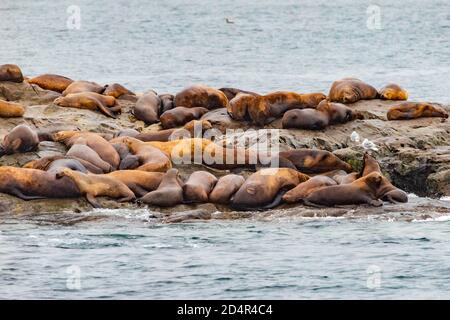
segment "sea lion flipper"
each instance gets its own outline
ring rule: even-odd
[[[98,109],[106,115],[112,118],[117,118],[111,110],[100,101],[98,100],[96,100],[97,106]]]
[[[86,199],[93,207],[94,208],[102,208],[102,206],[100,204],[92,194],[86,194]]]

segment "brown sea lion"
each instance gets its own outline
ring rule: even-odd
[[[105,86],[101,86],[101,85],[94,82],[79,80],[81,81],[75,81],[70,84],[62,93],[63,96],[70,94],[89,92],[98,93],[96,94],[101,94],[105,91]]]
[[[339,103],[333,103],[326,100],[322,100],[318,105],[316,109],[317,111],[326,113],[329,118],[329,124],[333,124],[344,123],[357,119],[364,119],[364,117],[359,111],[353,110],[343,104]]]
[[[132,170],[138,168],[141,164],[139,156],[132,154],[127,145],[122,142],[122,140],[116,139],[112,140],[113,141],[118,141],[114,143],[111,143],[112,145],[118,153],[120,157],[121,161],[120,160],[119,170]],[[122,137],[117,137],[120,138]]]
[[[117,99],[124,95],[130,95],[135,96],[135,93],[134,93],[123,86],[117,83],[113,83],[115,84],[107,85],[106,84],[105,89],[102,95],[111,96]]]
[[[45,157],[35,160],[29,162],[24,165],[23,168],[35,169],[40,170],[47,171],[50,169],[61,167],[67,167],[71,169],[85,173],[85,171],[81,169],[78,165],[78,163],[82,165],[88,172],[96,174],[102,174],[103,170],[84,160],[78,158],[59,155],[49,156]],[[75,161],[74,163],[63,161],[58,161],[60,160]],[[54,165],[55,162],[57,162],[57,165]],[[78,166],[78,170],[76,169]]]
[[[283,192],[295,187],[299,184],[309,179],[308,176],[295,170],[286,168],[266,168],[260,170],[249,177],[234,195],[230,204],[232,208],[239,210],[250,210],[267,209],[272,208],[280,203]]]
[[[107,116],[114,118],[116,118],[115,112],[120,112],[120,106],[116,104],[116,99],[111,96],[107,96],[91,92],[83,92],[79,93],[75,93],[60,97],[54,100],[54,104],[62,107],[66,107],[82,109],[86,109],[94,111],[100,111]]]
[[[398,105],[392,107],[388,109],[387,116],[387,120],[404,120],[415,119],[423,117],[437,117],[448,118],[448,114],[443,108],[427,103],[423,103],[405,102]]]
[[[190,175],[188,179],[183,186],[183,190],[184,200],[186,203],[197,202],[204,203],[208,202],[209,195],[217,182],[217,178],[209,172],[205,171],[195,171]]]
[[[337,174],[332,177],[333,180],[337,182],[337,184],[346,184],[351,183],[360,178],[360,174],[356,172],[351,172],[353,173],[345,174]]]
[[[151,124],[155,123],[159,121],[159,112],[161,100],[157,95],[155,91],[150,90],[139,98],[134,107],[133,112],[134,116],[139,120],[143,121],[147,124]]]
[[[235,88],[220,88],[219,90],[223,92],[226,96],[229,101],[231,101],[236,95],[240,93],[249,94],[255,96],[259,96],[259,94],[254,92],[243,90]]]
[[[210,194],[209,193],[209,198],[210,202],[214,203],[223,204],[228,204],[231,198],[239,189],[245,181],[244,177],[239,175],[234,174],[230,174],[220,178],[217,182],[214,188]]]
[[[145,142],[154,141],[159,141],[164,142],[169,141],[173,139],[180,138],[183,136],[195,137],[198,136],[203,136],[203,132],[212,128],[212,126],[210,122],[206,120],[192,120],[184,125],[184,127],[180,129],[176,128],[168,129],[164,130],[154,131],[145,132],[137,134],[134,138]]]
[[[127,202],[135,199],[134,193],[123,183],[117,179],[107,175],[86,174],[69,169],[63,168],[56,174],[57,180],[66,177],[71,178],[77,186],[81,193],[94,208],[101,208],[100,204],[97,202],[96,197],[104,196],[116,199],[119,202]]]
[[[332,178],[325,176],[319,175],[312,177],[306,181],[299,184],[294,188],[285,193],[282,197],[282,200],[288,203],[296,203],[306,198],[310,194],[316,190],[323,187],[335,185],[338,184]]]
[[[106,175],[120,181],[126,185],[132,190],[137,197],[141,197],[145,195],[149,192],[157,189],[162,180],[164,173],[156,172],[148,172],[133,170],[121,170],[115,171]]]
[[[88,162],[101,169],[103,173],[111,172],[112,168],[111,164],[103,160],[98,154],[98,153],[88,146],[87,141],[83,138],[79,138],[81,139],[77,139],[76,143],[72,145],[66,154],[68,157],[72,157],[84,160]]]
[[[21,117],[25,114],[25,110],[24,106],[20,105],[21,104],[5,101],[0,99],[0,117],[8,118],[17,117]]]
[[[229,103],[227,107],[227,111],[232,119],[237,120],[244,121],[242,120],[251,121],[248,111],[251,107],[257,104],[259,100],[257,96],[251,94],[243,93],[238,93]]]
[[[0,156],[17,153],[24,153],[33,151],[37,150],[39,143],[39,139],[36,131],[32,129],[24,123],[13,128],[3,139],[0,145]]]
[[[160,184],[156,190],[148,193],[143,197],[140,200],[144,203],[151,205],[165,207],[169,207],[177,205],[183,203],[183,183],[179,177],[179,173],[177,169],[169,169],[164,175]]]
[[[69,148],[76,143],[79,138],[84,138],[86,142],[87,146],[94,150],[103,160],[107,162],[111,165],[113,170],[117,169],[120,163],[120,157],[117,152],[111,144],[106,140],[98,134],[90,132],[74,131],[61,131],[53,134],[53,140],[56,142],[60,142],[65,144]]]
[[[305,198],[303,200],[305,204],[315,206],[328,206],[343,205],[364,204],[368,204],[374,206],[380,206],[384,203],[378,198],[378,191],[383,182],[383,178],[381,174],[374,172],[366,176],[360,178],[349,184],[337,185],[319,188],[311,193]]]
[[[163,114],[165,112],[174,108],[175,107],[174,100],[174,95],[170,94],[161,94],[157,96],[160,98],[161,102],[160,107],[159,114]]]
[[[360,100],[366,100],[375,99],[379,96],[377,90],[373,87],[356,78],[346,78],[339,80],[335,81],[332,85],[328,96],[329,100],[333,102],[348,103],[352,103],[356,102]]]
[[[122,137],[126,136],[135,138],[137,136],[141,134],[140,132],[134,129],[124,129],[119,131],[114,134],[114,138],[121,137]]]
[[[328,151],[323,150],[307,149],[294,149],[291,150],[279,152],[279,157],[291,161],[299,171],[307,173],[321,173],[333,170],[341,169],[347,172],[352,172],[352,167],[347,163],[343,161],[336,156],[332,153]]]
[[[20,198],[24,200],[29,200],[47,198],[72,198],[81,196],[81,193],[77,186],[68,178],[60,179],[56,179],[54,173],[33,169],[9,167],[3,165],[0,169],[0,193],[6,193]]]
[[[160,117],[161,124],[164,129],[168,129],[178,127],[184,125],[188,122],[193,120],[197,120],[201,118],[205,114],[210,110],[202,107],[184,108],[186,107],[177,107],[167,111],[163,114]]]
[[[225,94],[221,91],[207,86],[201,85],[193,85],[184,89],[180,92],[176,94],[174,102],[176,107],[184,107],[189,108],[200,107],[205,108],[210,110],[218,108],[226,108],[228,104],[228,100]]]
[[[377,196],[384,201],[388,201],[393,203],[397,203],[399,202],[404,203],[408,202],[408,195],[402,190],[396,187],[385,177],[382,174],[381,168],[378,162],[371,156],[366,152],[363,158],[363,166],[360,175],[362,177],[368,176],[372,173],[379,173],[383,178],[382,182],[378,190]]]
[[[407,91],[396,84],[388,84],[379,90],[379,95],[381,99],[388,100],[407,100],[408,98],[408,93]]]
[[[24,78],[21,70],[17,65],[11,64],[3,64],[5,65],[0,65],[0,81],[8,81],[20,83],[24,81]]]
[[[52,74],[44,74],[27,80],[28,83],[37,85],[38,86],[43,89],[48,90],[55,91],[61,93],[65,91],[69,85],[73,83],[73,80],[69,78],[63,76]]]

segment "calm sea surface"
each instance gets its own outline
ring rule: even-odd
[[[71,1],[1,0],[0,5],[0,63],[15,63],[21,66],[25,74],[58,73],[77,79],[91,80],[103,83],[120,82],[138,92],[153,88],[160,92],[174,92],[191,83],[203,83],[215,86],[232,86],[262,92],[284,89],[305,92],[318,91],[327,92],[333,80],[346,76],[356,76],[378,87],[394,81],[408,89],[411,99],[450,103],[450,11],[448,1],[377,1],[378,8],[369,8],[371,1],[279,1],[269,0],[247,1]],[[171,225],[162,225],[150,221],[148,212],[107,211],[113,218],[76,224],[71,226],[0,217],[0,298],[384,298],[450,298],[450,222],[445,218],[421,222],[381,221],[370,219],[284,219],[265,222],[257,219]],[[67,22],[74,3],[81,11],[80,29],[68,29]],[[378,11],[380,29],[367,28],[367,19]],[[232,19],[233,24],[226,23],[225,18]]]

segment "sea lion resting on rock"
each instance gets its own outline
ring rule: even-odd
[[[97,93],[98,94],[102,94],[106,88],[94,82],[79,80],[81,81],[75,81],[70,84],[62,93],[63,96],[70,94],[89,92]]]
[[[295,149],[291,150],[279,152],[279,157],[291,162],[299,171],[307,173],[322,173],[327,171],[340,169],[348,172],[352,172],[352,167],[347,163],[343,161],[332,153],[328,151],[324,150],[306,149]]]
[[[135,96],[135,94],[134,93],[123,86],[117,83],[113,83],[115,84],[107,85],[106,84],[105,89],[102,95],[111,96],[117,99],[123,96],[124,95],[128,95]]]
[[[132,154],[130,150],[127,145],[121,142],[117,141],[116,143],[112,143],[112,145],[120,156],[121,162],[120,160],[119,170],[133,170],[137,168],[141,165],[141,162],[139,156]]]
[[[117,152],[111,144],[106,140],[98,134],[90,132],[74,131],[61,131],[53,134],[53,140],[56,142],[60,142],[65,144],[69,148],[76,143],[79,138],[84,138],[86,145],[95,151],[100,157],[102,159],[107,162],[112,166],[112,170],[116,170],[120,163],[120,158]]]
[[[143,121],[147,124],[151,124],[155,123],[159,121],[159,112],[161,100],[157,95],[155,91],[150,90],[138,99],[134,107],[133,112],[134,116],[139,120]]]
[[[250,176],[238,190],[233,197],[230,204],[234,209],[243,210],[267,209],[272,208],[280,203],[283,191],[290,189],[309,179],[308,176],[295,170],[286,168],[267,168],[258,171]]]
[[[21,117],[25,114],[25,109],[22,105],[15,103],[2,100],[0,100],[0,117],[8,118],[17,117]]]
[[[83,138],[77,139],[75,144],[72,145],[66,154],[67,156],[76,158],[84,160],[101,169],[103,174],[112,171],[112,165],[105,161],[91,148],[87,145],[87,141]]]
[[[205,171],[197,171],[192,173],[184,185],[183,188],[184,201],[188,203],[194,202],[207,203],[208,201],[209,195],[217,182],[217,178],[209,172]]]
[[[375,99],[379,96],[377,90],[373,87],[356,78],[346,78],[339,80],[335,81],[332,85],[328,97],[328,99],[333,102],[348,103],[352,103],[356,102],[360,100],[366,100]]]
[[[296,203],[306,198],[310,194],[316,190],[323,187],[337,185],[336,181],[329,177],[321,175],[312,177],[306,181],[299,184],[294,188],[285,193],[282,198],[284,202],[291,203]]]
[[[230,174],[220,178],[217,182],[213,190],[209,195],[209,199],[211,203],[228,204],[231,198],[235,193],[242,185],[245,181],[244,177],[234,174]]]
[[[95,111],[99,110],[104,114],[112,118],[116,118],[114,112],[120,112],[120,106],[116,104],[116,99],[112,96],[107,96],[91,92],[83,92],[79,93],[75,93],[66,95],[66,96],[55,99],[54,103],[59,106],[66,107],[84,109]]]
[[[182,137],[188,137],[192,138],[197,137],[202,137],[204,131],[212,129],[212,126],[210,122],[206,120],[192,120],[184,125],[184,127],[180,129],[175,129],[175,128],[163,130],[156,131],[152,131],[139,133],[133,137],[137,139],[145,142],[154,141],[159,141],[164,142],[176,139],[180,139]]]
[[[23,168],[33,169],[56,172],[59,169],[64,167],[68,168],[85,173],[88,172],[96,174],[101,174],[104,172],[102,170],[89,162],[75,157],[66,156],[58,155],[53,156],[49,156],[45,157],[35,160],[29,162],[24,165]]]
[[[29,84],[34,84],[38,86],[43,89],[48,90],[55,91],[61,93],[65,91],[68,86],[74,82],[72,79],[63,76],[52,74],[44,74],[39,76],[26,80]]]
[[[161,124],[164,129],[168,129],[177,127],[185,124],[192,120],[197,120],[201,118],[205,114],[210,110],[200,107],[189,108],[181,107],[177,107],[167,111],[163,114],[160,117]]]
[[[6,154],[7,155],[17,153],[22,153],[34,151],[38,148],[39,143],[39,139],[37,133],[27,125],[22,124],[17,126],[10,131],[4,138],[0,146],[0,157]]]
[[[24,81],[24,78],[21,70],[17,65],[11,64],[3,64],[5,65],[0,65],[0,81],[8,81],[20,83]]]
[[[127,202],[135,199],[135,195],[125,184],[111,176],[105,175],[83,174],[83,173],[64,168],[56,174],[57,179],[60,179],[64,177],[68,177],[76,184],[82,195],[85,195],[88,202],[95,208],[101,208],[100,204],[97,202],[96,197],[106,196],[112,198],[117,199],[118,202]]]
[[[157,96],[160,98],[161,102],[160,107],[159,114],[162,114],[167,111],[172,109],[175,107],[174,100],[174,95],[170,94],[161,94]]]
[[[140,200],[144,203],[151,205],[159,206],[164,207],[171,207],[183,203],[183,183],[179,176],[179,173],[177,169],[169,169],[164,175],[160,184],[156,190],[148,193],[143,197]]]
[[[4,166],[0,168],[0,193],[6,193],[20,198],[24,200],[29,200],[47,198],[72,198],[81,196],[81,193],[77,186],[68,178],[60,179],[56,179],[55,174],[53,173],[40,170]]]
[[[106,175],[120,181],[133,191],[136,196],[141,197],[145,195],[149,192],[157,189],[161,182],[164,175],[164,173],[156,172],[148,172],[132,170],[121,170],[115,171]]]
[[[226,108],[228,104],[228,100],[225,94],[221,91],[207,86],[201,85],[193,85],[184,89],[180,92],[176,94],[174,102],[176,107],[184,107],[189,108],[200,107],[205,108],[210,110],[218,108]]]
[[[298,109],[287,111],[284,115],[282,121],[282,128],[289,128],[304,129],[315,130],[320,130],[332,124],[345,123],[352,120],[365,118],[360,112],[353,110],[341,103],[332,103],[324,100],[319,103],[316,109],[304,109],[300,110]]]
[[[423,117],[437,117],[448,118],[448,114],[443,108],[426,103],[405,102],[398,105],[392,107],[388,110],[387,115],[387,120],[404,120],[415,119]]]
[[[219,90],[223,92],[226,96],[229,101],[231,101],[236,95],[240,93],[249,94],[255,96],[259,96],[259,94],[254,92],[243,90],[235,88],[220,88]]]
[[[395,84],[388,84],[379,90],[379,95],[381,99],[388,100],[407,100],[408,98],[408,93],[406,90]]]

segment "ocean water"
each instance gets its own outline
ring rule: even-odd
[[[215,86],[232,86],[262,92],[277,90],[318,91],[327,92],[333,80],[346,76],[356,76],[378,87],[394,81],[408,89],[411,99],[450,103],[450,13],[448,1],[377,1],[374,9],[372,1],[277,1],[271,0],[245,1],[143,1],[65,1],[1,0],[0,5],[0,63],[15,63],[21,66],[25,74],[58,73],[77,79],[93,80],[101,83],[120,82],[138,92],[153,88],[160,92],[174,92],[191,83],[203,83]],[[110,218],[70,225],[50,222],[0,216],[0,298],[120,298],[176,299],[229,298],[305,298],[388,298],[450,298],[450,221],[447,217],[411,222],[361,218],[295,218],[269,220],[249,219],[164,225],[154,222],[147,211],[125,212],[118,211]],[[80,29],[68,29],[68,7],[78,5],[81,13]],[[366,27],[373,10],[380,12],[379,29]],[[233,24],[226,23],[225,18],[232,19]]]

